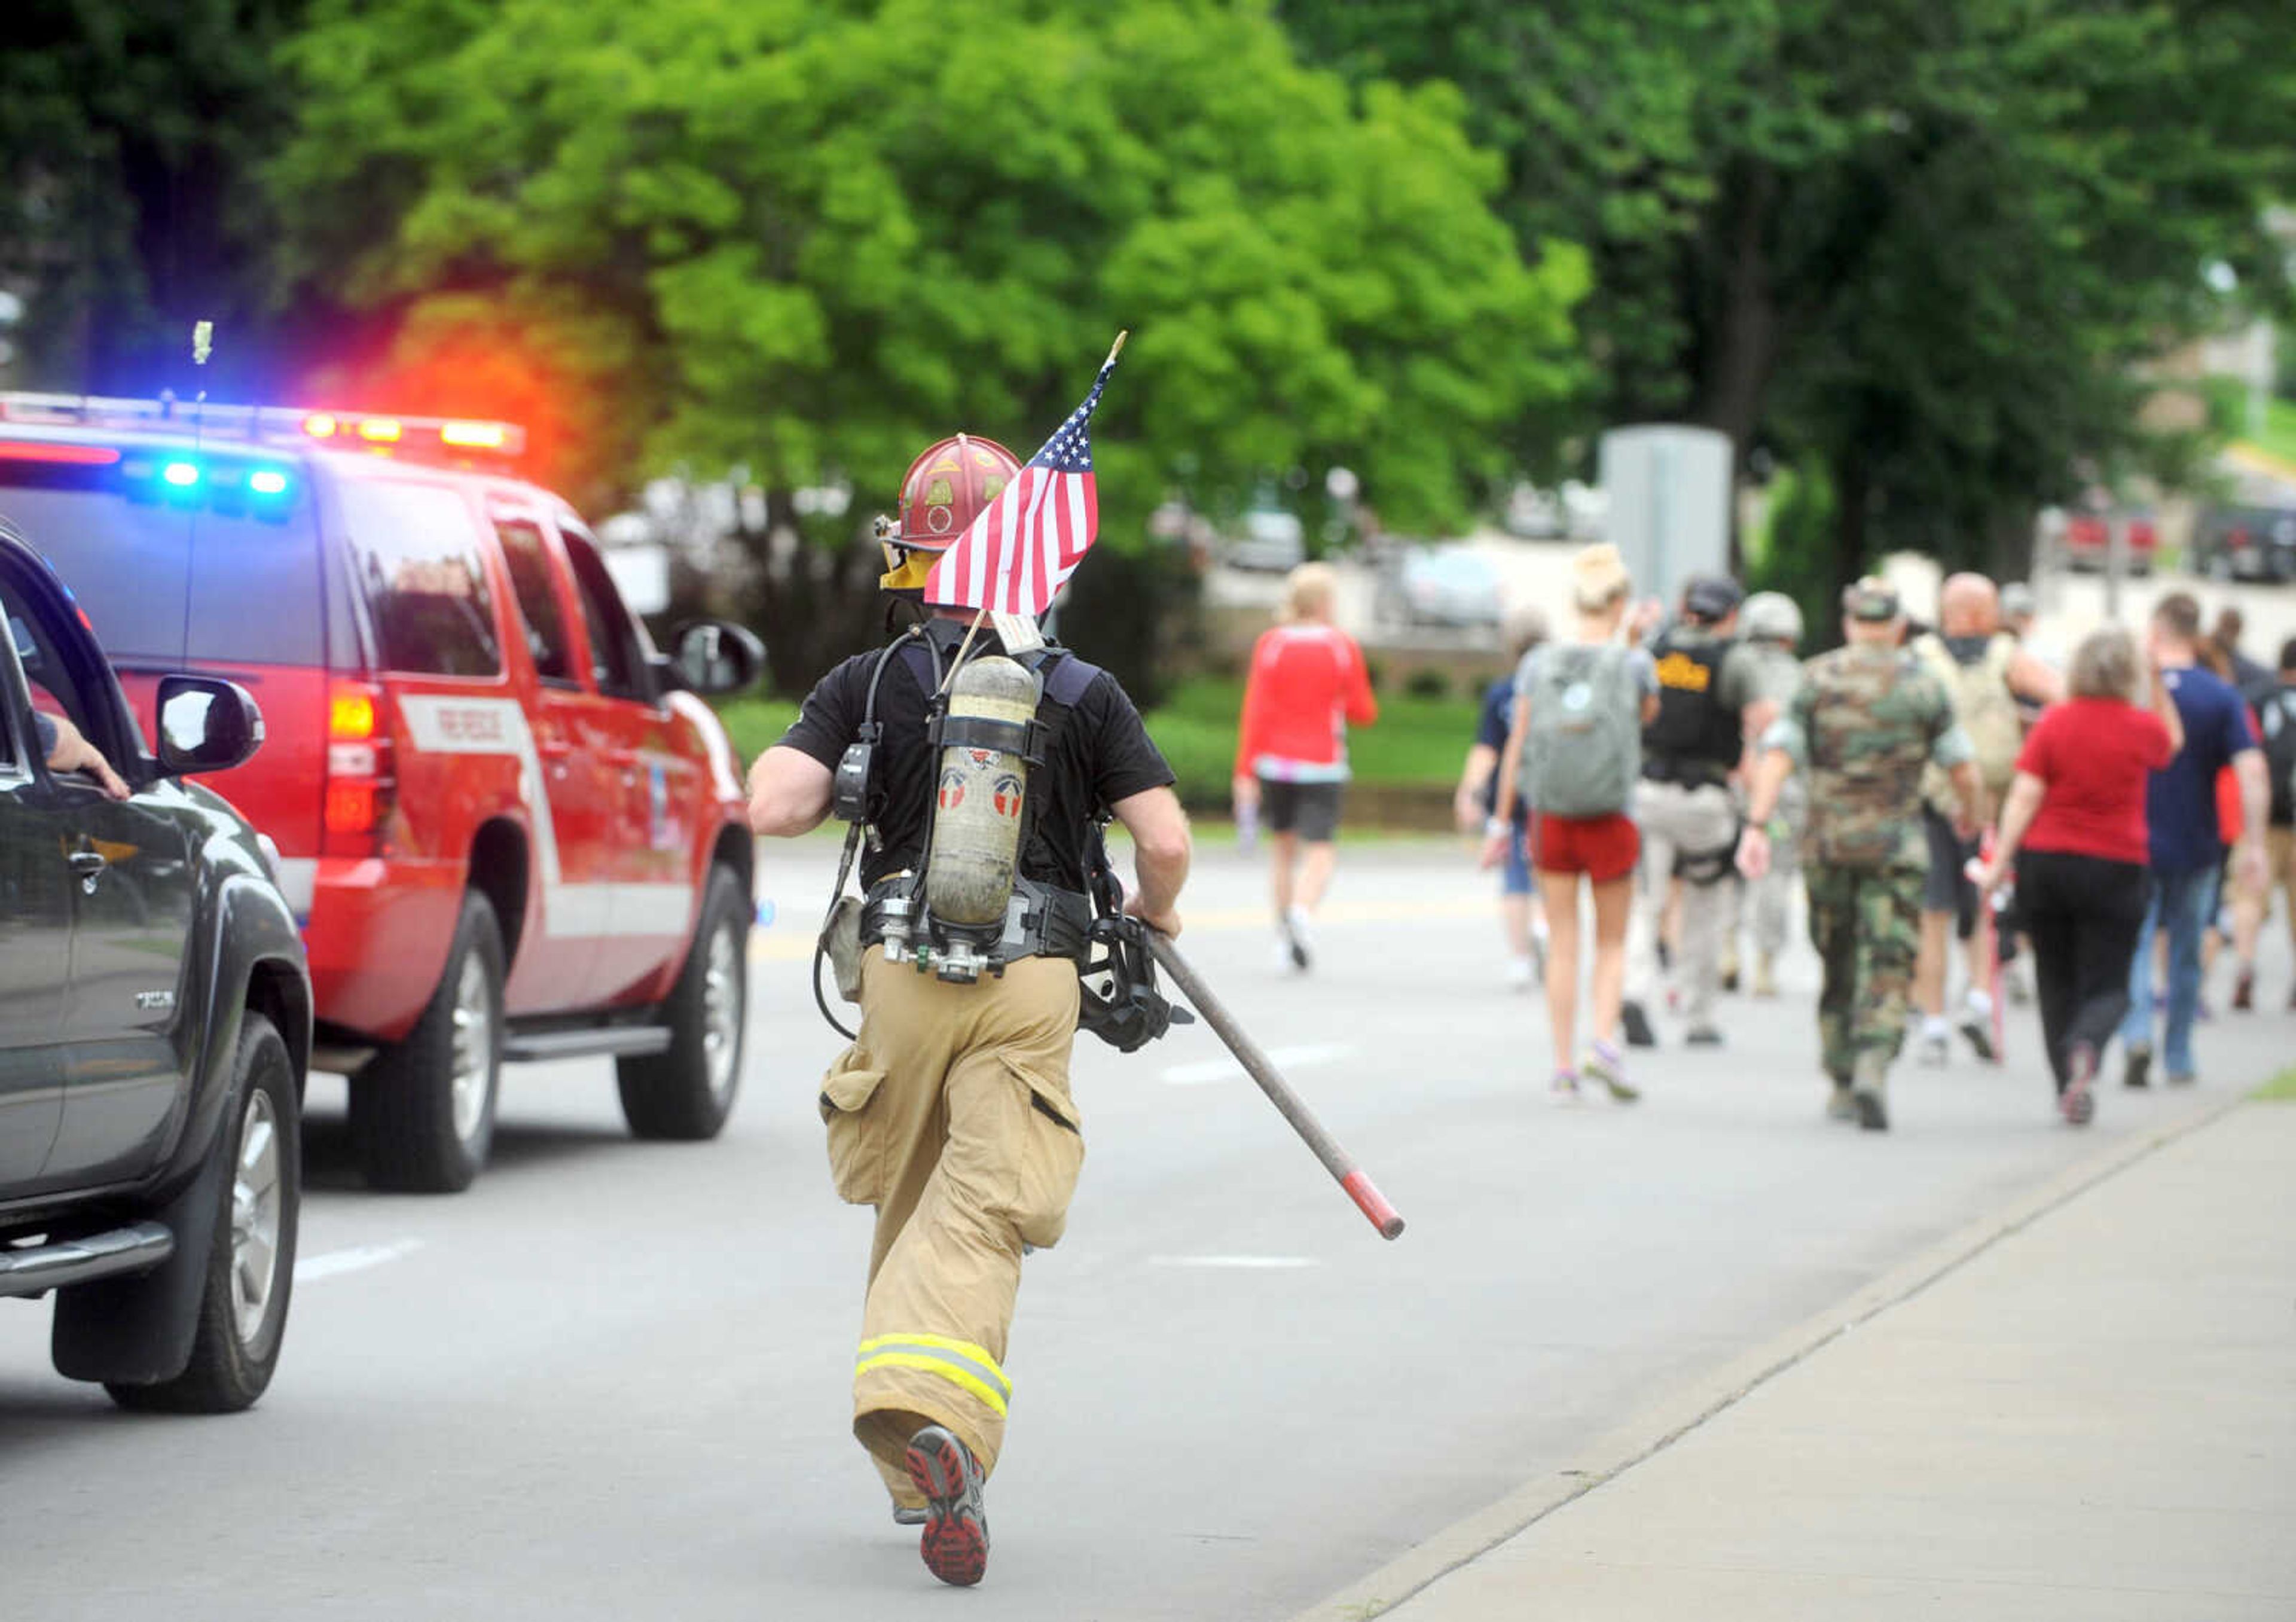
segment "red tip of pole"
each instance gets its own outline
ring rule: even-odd
[[[1392,1240],[1404,1231],[1405,1221],[1375,1187],[1364,1171],[1357,1169],[1341,1180],[1341,1186],[1385,1239]]]

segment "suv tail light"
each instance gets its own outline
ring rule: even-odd
[[[393,742],[382,720],[382,697],[380,689],[364,684],[337,683],[330,692],[328,767],[324,786],[322,850],[325,855],[358,858],[380,854],[395,791]]]

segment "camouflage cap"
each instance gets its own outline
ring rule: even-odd
[[[1901,615],[1901,603],[1896,589],[1884,578],[1870,575],[1861,579],[1845,589],[1842,597],[1843,613],[1849,618],[1862,622],[1874,622],[1894,621]]]

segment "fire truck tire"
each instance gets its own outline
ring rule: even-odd
[[[661,1053],[624,1056],[617,1060],[619,1090],[625,1119],[635,1137],[653,1140],[702,1140],[716,1137],[731,1114],[741,1078],[747,1004],[747,938],[753,909],[735,872],[718,865],[711,872],[686,961],[659,1012],[673,1034],[670,1046]]]
[[[494,908],[483,893],[466,892],[453,943],[433,998],[403,1042],[385,1048],[352,1079],[349,1128],[366,1182],[380,1190],[452,1193],[465,1189],[487,1162],[493,1132],[503,1047],[504,955]]]

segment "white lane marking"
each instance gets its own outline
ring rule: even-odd
[[[1160,1074],[1160,1080],[1168,1084],[1182,1086],[1201,1085],[1242,1078],[1247,1074],[1241,1064],[1229,1058],[1168,1066]],[[1352,1043],[1308,1044],[1267,1050],[1267,1057],[1281,1071],[1334,1063],[1352,1056],[1357,1050]]]
[[[1226,1256],[1160,1256],[1150,1257],[1151,1264],[1158,1266],[1243,1270],[1286,1270],[1309,1268],[1321,1264],[1316,1258],[1300,1256],[1232,1255]]]
[[[293,1274],[295,1283],[301,1284],[381,1265],[403,1257],[422,1247],[423,1240],[407,1238],[373,1245],[362,1246],[298,1259]]]

